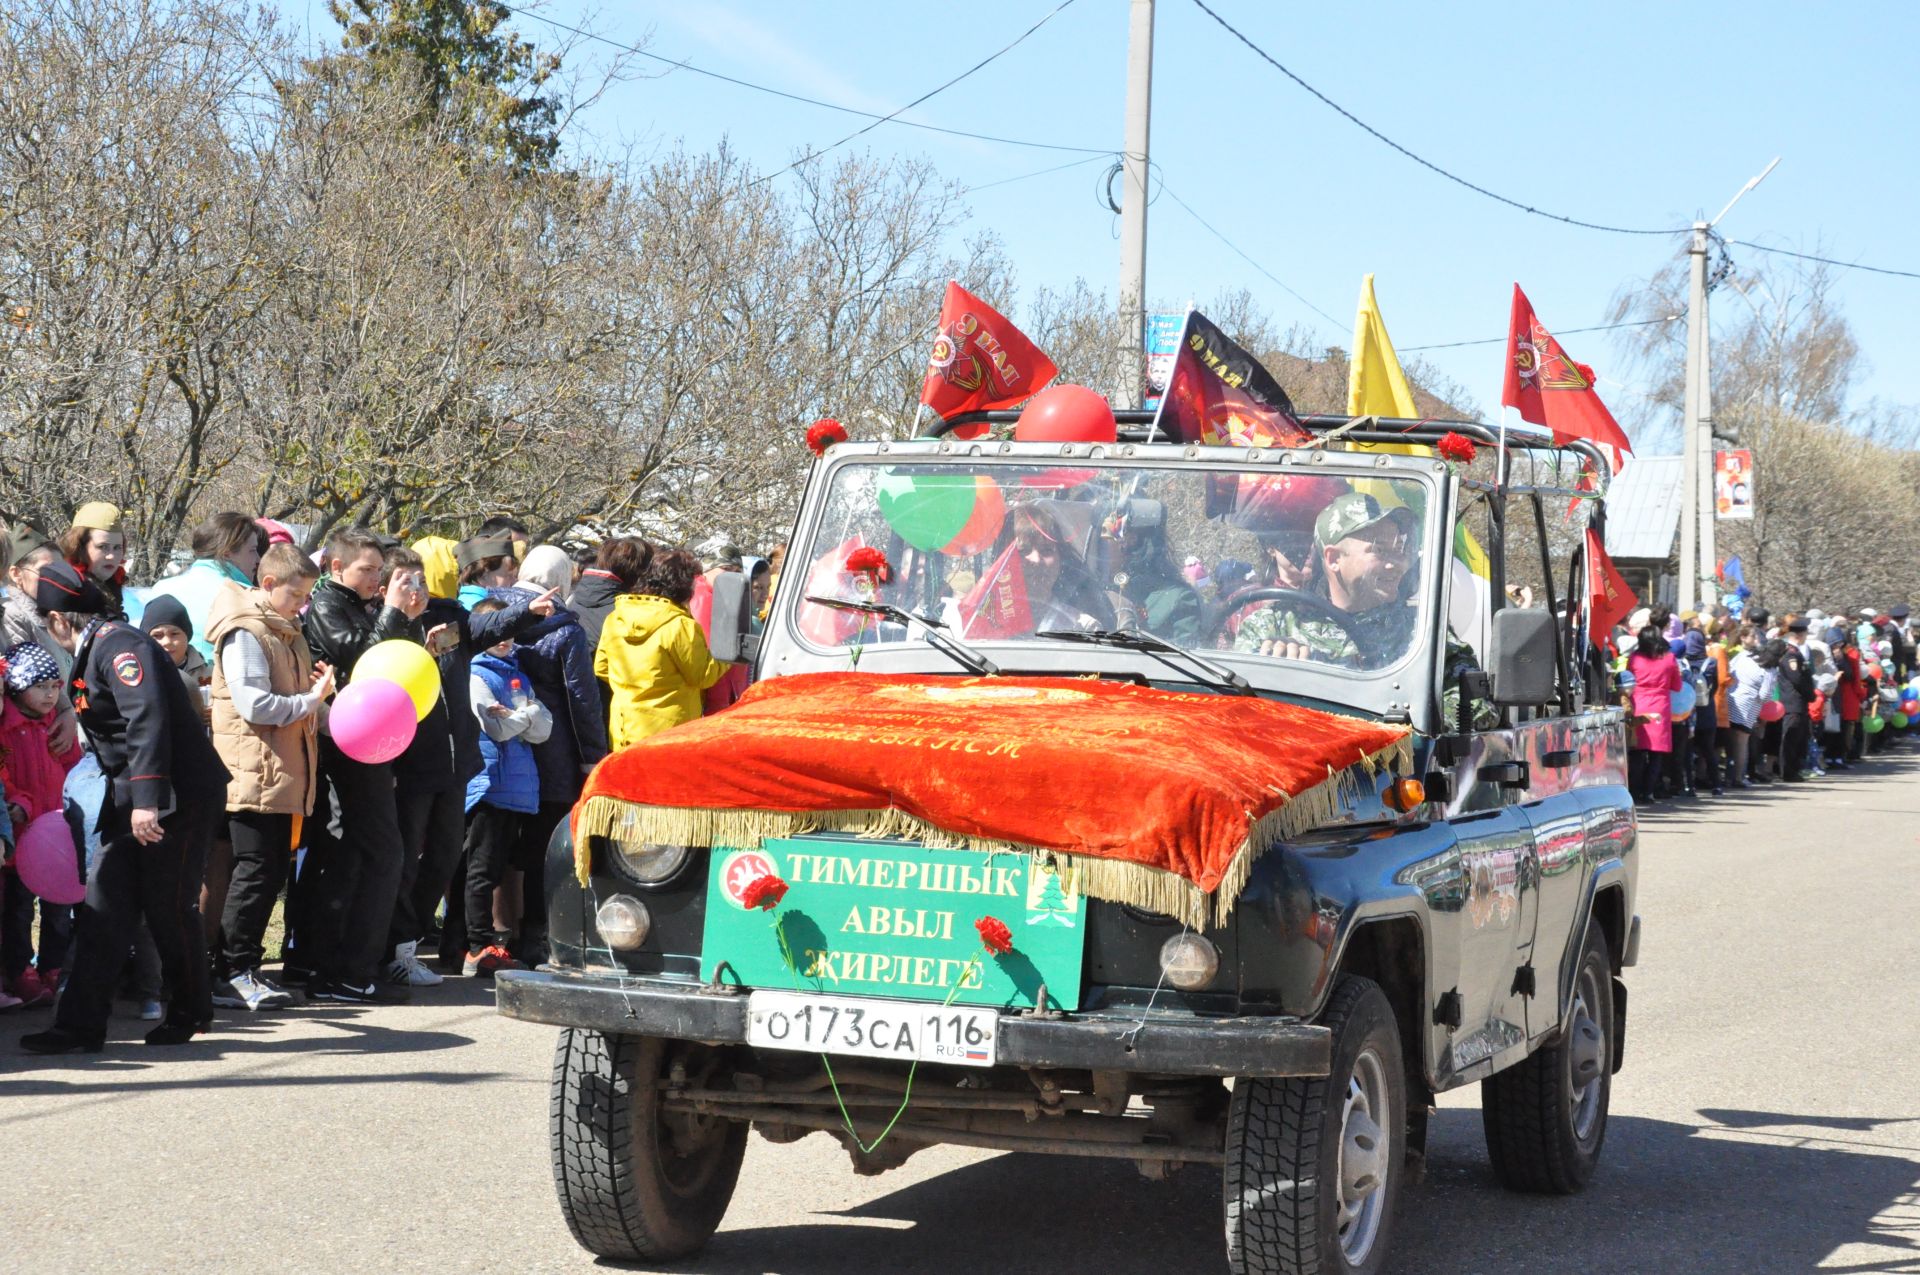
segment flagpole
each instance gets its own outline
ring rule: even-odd
[[[913,424],[909,435],[910,439],[919,437],[921,421],[926,411],[927,405],[923,400],[917,406]]]

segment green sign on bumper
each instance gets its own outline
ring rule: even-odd
[[[928,1000],[1018,1008],[1032,1007],[1043,984],[1049,1008],[1078,1009],[1086,913],[1085,900],[1053,871],[1022,856],[930,849],[911,843],[823,838],[768,839],[759,849],[711,851],[701,974],[749,987]],[[747,911],[740,900],[750,882],[769,873],[788,882],[788,893],[775,911]],[[1006,923],[1013,936],[1013,952],[999,957],[984,954],[975,923],[988,915]]]

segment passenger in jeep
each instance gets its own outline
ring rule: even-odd
[[[1036,501],[1014,507],[1015,538],[1034,632],[1114,628],[1115,619],[1111,605],[1093,579],[1074,543],[1065,516],[1052,501]]]

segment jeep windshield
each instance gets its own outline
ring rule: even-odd
[[[835,465],[807,540],[789,557],[779,603],[804,648],[858,662],[860,655],[927,640],[925,624],[807,601],[809,597],[881,603],[938,623],[947,635],[971,647],[1016,643],[1061,650],[1042,634],[1142,632],[1210,658],[1278,665],[1309,663],[1372,678],[1399,665],[1424,644],[1429,486],[1422,479],[1328,456],[1334,464],[1229,467],[1071,459],[1050,463],[969,457],[926,461],[856,458]]]

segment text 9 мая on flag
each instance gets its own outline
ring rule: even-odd
[[[919,401],[945,420],[964,413],[1014,406],[1033,396],[1057,375],[1057,366],[1010,321],[957,283],[949,281]],[[986,431],[985,424],[954,431],[957,437],[977,437]]]

